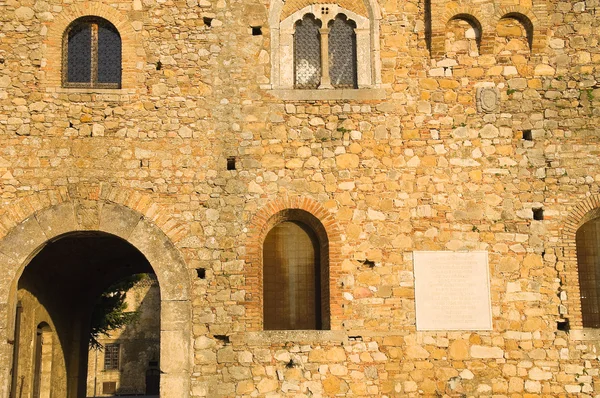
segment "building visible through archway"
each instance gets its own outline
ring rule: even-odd
[[[11,388],[11,397],[51,397],[56,398],[89,396],[88,379],[88,352],[92,310],[100,295],[110,286],[126,277],[142,273],[152,275],[153,270],[146,258],[133,246],[120,238],[101,232],[78,232],[60,236],[47,244],[31,261],[25,268],[18,282],[17,296],[20,303],[17,343],[17,357],[13,362],[13,384]],[[137,381],[131,382],[118,378],[114,392],[118,394],[121,386],[133,386],[130,392],[138,395],[145,393],[146,371],[157,368],[160,356],[159,345],[160,295],[155,277],[148,277],[147,286],[137,289],[138,297],[127,300],[136,301],[139,307],[147,307],[140,315],[145,320],[126,326],[117,334],[108,336],[102,341],[112,341],[112,347],[105,343],[102,354],[114,353],[113,349],[121,340],[129,345],[130,353],[122,352],[116,354],[117,365],[114,374],[138,374]],[[146,368],[133,372],[127,362],[132,361],[132,356],[145,363]],[[139,343],[148,347],[135,351],[128,340],[137,335],[143,341]],[[144,325],[151,325],[151,330],[142,330]],[[99,389],[96,396],[107,396]]]

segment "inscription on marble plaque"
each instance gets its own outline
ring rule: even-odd
[[[472,252],[420,251],[413,253],[415,282],[416,320],[417,330],[492,330],[492,325],[490,286],[487,252]]]

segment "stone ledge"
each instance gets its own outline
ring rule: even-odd
[[[386,98],[386,94],[385,89],[379,88],[363,88],[361,89],[351,89],[329,90],[321,89],[323,90],[313,89],[309,90],[299,89],[277,89],[267,90],[268,93],[283,100],[304,101],[335,100],[380,100]]]
[[[586,328],[582,329],[577,329],[575,330],[571,329],[568,334],[569,334],[569,339],[573,341],[593,341],[595,340],[600,341],[600,329]]]
[[[305,343],[336,342],[342,343],[347,340],[347,333],[344,331],[318,330],[286,330],[284,331],[265,331],[241,333],[236,335],[231,336],[232,342],[242,344],[253,346],[267,346],[273,344],[298,343],[307,342]]]

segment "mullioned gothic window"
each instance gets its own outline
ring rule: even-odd
[[[300,20],[296,22],[294,36],[294,68],[295,88],[301,89],[334,88],[358,88],[356,46],[356,24],[341,13],[334,18],[329,18],[328,7],[322,7],[322,19],[318,21],[313,14],[307,14]],[[322,28],[325,23],[327,28]]]
[[[63,40],[63,74],[62,78],[64,87],[99,88],[120,88],[122,70],[121,37],[116,28],[107,20],[97,17],[82,17],[71,23],[65,32]]]
[[[379,15],[377,10],[372,9],[368,12],[366,6],[343,0],[340,4],[311,4],[296,10],[288,9],[285,2],[276,1],[271,13],[272,47],[272,68],[270,88],[277,90],[322,90],[333,89],[342,90],[367,88],[371,89],[381,87],[379,52]],[[369,1],[371,7],[375,2]]]

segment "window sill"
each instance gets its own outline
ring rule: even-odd
[[[569,339],[573,341],[600,341],[600,329],[590,328],[586,328],[582,329],[578,329],[574,330],[574,329],[569,330],[568,335],[569,333]]]
[[[304,89],[276,89],[268,90],[267,92],[278,98],[283,100],[302,101],[335,100],[380,100],[386,98],[386,94],[385,89],[379,88],[361,88],[359,89],[334,89],[330,90],[326,89],[312,89],[308,90]]]
[[[53,93],[61,95],[71,95],[88,96],[92,97],[92,100],[99,101],[129,101],[132,95],[136,95],[136,90],[132,89],[128,89],[120,88],[122,89],[108,88],[84,88],[62,87],[56,87],[52,88],[47,88],[46,93]]]
[[[252,346],[263,346],[273,344],[284,344],[289,342],[296,343],[341,342],[347,341],[347,333],[344,331],[320,330],[277,330],[273,331],[263,331],[242,333],[235,337],[245,344]]]

